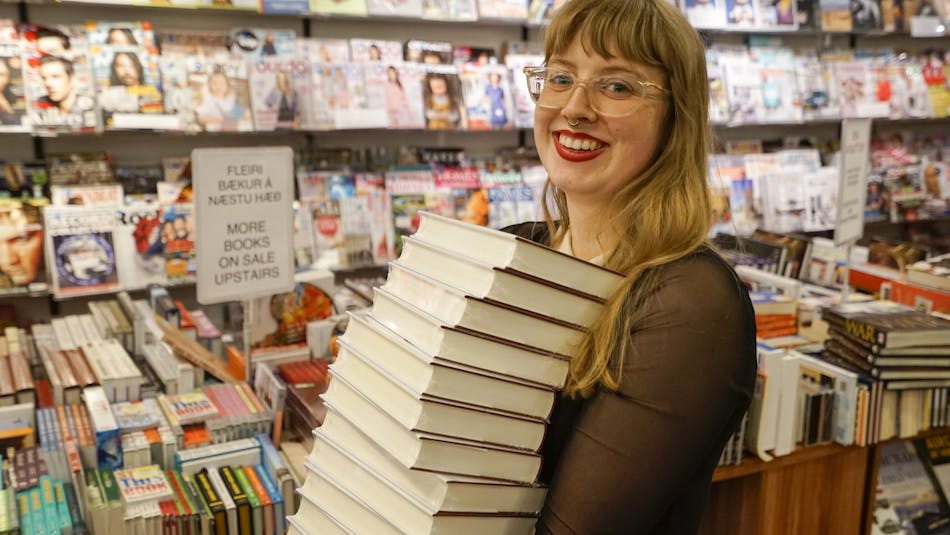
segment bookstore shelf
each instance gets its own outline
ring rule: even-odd
[[[715,483],[748,476],[771,470],[777,470],[802,463],[816,460],[840,454],[847,450],[862,449],[856,446],[844,446],[837,444],[826,444],[806,447],[802,447],[787,455],[778,457],[770,461],[766,462],[751,456],[736,466],[725,466],[717,468],[713,477],[713,482]]]

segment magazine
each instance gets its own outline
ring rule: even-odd
[[[528,90],[527,79],[523,71],[523,67],[543,65],[544,56],[537,54],[509,54],[505,57],[505,64],[512,74],[512,91],[514,114],[514,128],[532,128],[534,124],[534,114],[535,104]]]
[[[350,39],[351,61],[354,63],[380,62],[390,64],[401,63],[403,59],[403,49],[402,44],[398,41],[359,39]]]
[[[350,43],[345,39],[321,38],[298,38],[295,43],[296,53],[296,57],[308,60],[314,63],[326,65],[350,63]]]
[[[85,33],[78,28],[58,27],[54,28],[35,25],[24,25],[21,34],[23,46],[23,75],[27,101],[27,116],[35,131],[46,132],[95,131],[99,126],[95,95],[95,85],[86,45]]]
[[[173,227],[165,228],[160,218],[160,208],[157,204],[122,207],[116,211],[116,231],[115,240],[117,263],[120,267],[120,282],[124,290],[133,290],[145,288],[151,284],[165,285],[168,281],[166,274],[165,245],[170,240]]]
[[[424,113],[426,120],[426,128],[430,130],[467,129],[467,121],[464,104],[462,100],[459,77],[454,65],[423,65],[423,99]]]
[[[282,58],[293,58],[295,53],[295,32],[291,30],[278,30],[251,28],[235,28],[228,33],[228,46],[232,59],[245,61],[274,56]]]
[[[399,63],[386,66],[386,84],[384,90],[385,105],[389,128],[396,129],[421,129],[425,127],[423,104],[422,79],[420,73],[420,66],[415,63]]]
[[[146,21],[128,22],[117,22],[97,21],[86,23],[85,28],[89,46],[98,45],[142,47],[153,49],[156,47],[156,42],[154,32],[150,22]]]
[[[448,65],[453,63],[453,47],[451,43],[442,41],[409,40],[406,45],[406,61],[430,64],[444,64]]]
[[[480,18],[485,19],[515,19],[520,21],[526,19],[528,15],[528,6],[526,1],[522,0],[478,0],[478,13]]]
[[[189,131],[253,131],[253,125],[248,85],[247,67],[244,62],[237,61],[206,62],[196,58],[188,57],[186,63],[189,94],[195,97],[184,111],[185,123],[184,128]],[[183,115],[183,110],[179,108],[179,116]]]
[[[475,0],[423,0],[422,19],[439,20],[475,21],[478,18]]]
[[[255,131],[271,131],[277,129],[300,129],[305,99],[297,88],[308,82],[310,74],[308,64],[304,61],[291,59],[263,58],[249,65],[250,76],[249,81],[254,117]]]
[[[18,32],[12,20],[0,20],[0,132],[25,132],[31,130],[27,119],[25,94],[23,74],[22,51]]]
[[[178,125],[174,115],[165,116],[157,49],[138,46],[125,46],[92,44],[90,49],[97,88],[97,97],[102,116],[102,124],[108,128],[132,128],[175,129]],[[165,117],[169,117],[173,120],[169,123]]]
[[[81,207],[50,207],[43,210],[46,235],[46,252],[52,290],[55,297],[60,298],[114,291],[120,287],[114,242],[115,222],[115,210],[111,208]]]
[[[511,97],[511,92],[508,82],[507,67],[496,65],[481,66],[476,64],[462,64],[460,68],[460,76],[464,103],[468,120],[468,128],[472,130],[493,130],[510,129],[513,125],[513,111]]]
[[[726,4],[726,0],[684,0],[683,6],[683,10],[691,25],[697,28],[706,29],[718,29],[725,28],[727,24]]]
[[[39,292],[47,290],[46,273],[43,248],[44,240],[44,231],[39,207],[18,201],[10,200],[0,200],[0,295],[12,295],[30,292]]]
[[[228,46],[228,34],[224,32],[207,32],[163,31],[158,37],[162,57],[179,57],[194,56],[214,60],[221,60],[226,59],[231,55]]]
[[[366,0],[310,0],[310,11],[314,13],[323,14],[340,14],[366,17],[367,13],[367,4]]]

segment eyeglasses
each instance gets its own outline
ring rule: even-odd
[[[653,82],[637,80],[628,74],[614,74],[587,80],[578,79],[570,72],[542,67],[526,67],[522,70],[526,76],[529,92],[538,106],[545,108],[558,109],[562,108],[568,103],[575,88],[582,85],[586,88],[590,107],[599,114],[606,117],[622,117],[634,113],[645,99],[651,98],[656,92],[666,95],[670,91]]]

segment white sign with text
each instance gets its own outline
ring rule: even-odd
[[[834,241],[837,246],[855,242],[864,235],[864,214],[868,172],[871,120],[867,118],[847,119],[842,120],[839,186],[838,190],[836,219],[834,233]]]
[[[196,148],[191,155],[196,226],[197,298],[199,303],[206,304],[243,300],[292,290],[294,286],[293,235],[294,166],[292,149],[288,147]]]

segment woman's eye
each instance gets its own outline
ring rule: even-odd
[[[602,82],[601,86],[610,96],[621,97],[632,96],[634,92],[631,84],[626,82],[615,80],[607,81]]]
[[[572,86],[572,79],[570,76],[563,74],[555,74],[548,77],[548,83],[555,87],[560,88],[564,88]]]

